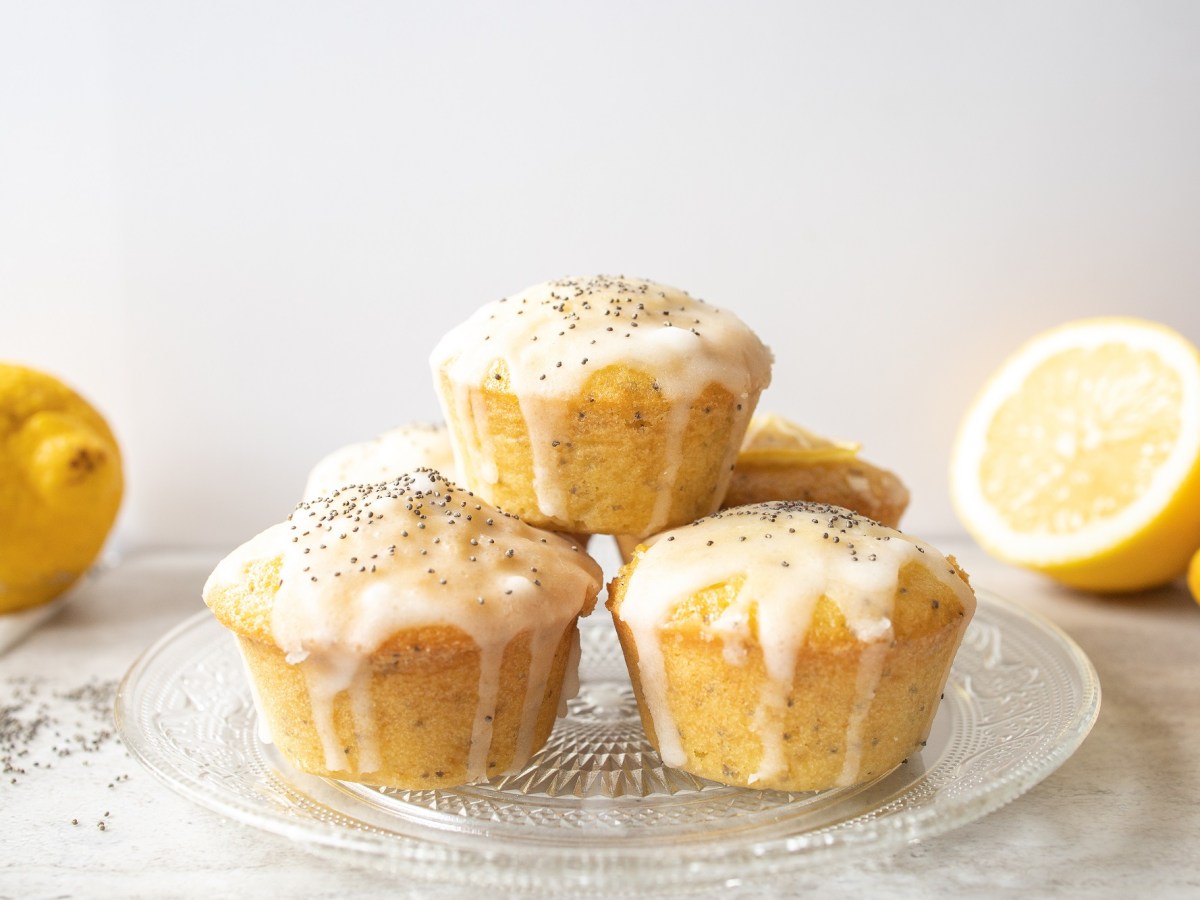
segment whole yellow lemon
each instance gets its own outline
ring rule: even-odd
[[[106,421],[88,402],[54,377],[23,366],[0,363],[0,614],[48,602],[72,585],[97,557],[114,522],[123,492],[122,464],[118,445]]]

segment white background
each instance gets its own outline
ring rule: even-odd
[[[945,483],[950,446],[959,417],[985,378],[1024,338],[1064,320],[1101,313],[1143,314],[1200,339],[1200,3],[694,3],[36,2],[0,0],[0,358],[51,370],[79,388],[111,418],[125,449],[129,491],[117,534],[119,546],[231,546],[288,513],[313,462],[329,450],[405,421],[439,419],[426,360],[434,341],[482,303],[554,276],[600,272],[646,275],[733,310],[762,335],[777,355],[774,383],[761,404],[828,435],[863,442],[865,457],[898,470],[914,491],[905,530],[932,535],[957,529]]]

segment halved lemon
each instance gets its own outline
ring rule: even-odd
[[[1033,338],[1003,364],[968,409],[951,455],[951,493],[961,521],[985,549],[1002,560],[1040,571],[1071,586],[1102,592],[1134,591],[1163,584],[1182,575],[1200,544],[1200,354],[1191,342],[1166,326],[1134,318],[1097,318],[1071,322]]]

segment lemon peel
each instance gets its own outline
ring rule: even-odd
[[[105,419],[85,400],[55,377],[24,366],[0,363],[0,614],[46,603],[70,587],[98,556],[115,519],[123,492],[122,462],[118,444]]]

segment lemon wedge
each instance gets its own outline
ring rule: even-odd
[[[79,395],[52,376],[26,367],[0,363],[0,614],[45,603],[62,593],[90,566],[100,552],[117,514],[123,491],[121,458],[117,443],[104,418]]]
[[[1001,366],[971,405],[960,428],[951,457],[951,495],[963,525],[987,551],[1004,561],[1040,571],[1070,586],[1101,592],[1136,591],[1165,583],[1183,574],[1200,542],[1200,353],[1187,339],[1163,325],[1133,318],[1097,318],[1071,322],[1034,337]]]

